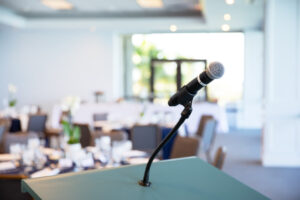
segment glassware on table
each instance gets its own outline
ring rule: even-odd
[[[31,149],[27,149],[23,151],[22,155],[22,159],[23,165],[28,166],[33,166],[35,157],[34,154],[34,150]]]
[[[124,158],[124,152],[127,152],[131,150],[132,148],[132,142],[130,141],[114,141],[112,144],[112,160],[113,160],[115,165],[119,165]]]
[[[44,139],[39,139],[40,143],[41,148],[42,147],[45,147],[46,145],[46,140]]]
[[[9,147],[9,150],[10,154],[21,155],[22,151],[22,145],[18,143],[13,143],[15,144],[11,144]]]
[[[68,158],[61,158],[60,160],[59,158],[58,167],[62,169],[65,168],[71,168],[73,164],[72,160]]]
[[[100,157],[101,159],[100,161],[105,163],[102,164],[106,164],[111,163],[111,155],[112,151],[111,144],[111,138],[108,136],[103,136],[101,137],[96,139],[95,142],[96,146],[99,150],[101,155]]]
[[[33,136],[29,138],[28,141],[28,146],[27,144],[28,148],[28,149],[32,149],[32,150],[36,149],[40,147],[40,141],[38,137],[37,136]]]
[[[13,162],[18,165],[22,165],[22,158],[23,150],[27,147],[23,144],[15,143],[17,144],[11,144],[9,147],[9,153],[14,155],[14,159],[10,160]]]
[[[98,137],[95,141],[97,149],[98,147],[100,151],[110,151],[111,149],[111,138],[108,136],[103,136],[99,138]]]
[[[39,148],[35,150],[34,153],[34,158],[33,162],[34,166],[38,169],[42,169],[45,165],[45,164],[47,161],[47,159],[45,155],[41,152]]]
[[[95,163],[94,162],[93,156],[91,152],[89,152],[85,154],[85,157],[84,157],[80,160],[81,164],[80,162],[81,167],[86,168],[93,168]]]

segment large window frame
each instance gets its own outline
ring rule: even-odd
[[[152,58],[150,62],[150,70],[151,74],[150,79],[150,91],[152,95],[149,98],[149,99],[152,103],[155,97],[155,86],[154,88],[155,81],[155,64],[158,63],[176,63],[177,67],[176,68],[176,80],[177,92],[182,86],[182,76],[181,69],[182,63],[188,62],[193,63],[201,62],[204,63],[205,70],[207,67],[207,60],[203,59],[160,59]],[[208,99],[207,90],[206,86],[204,89],[205,98],[206,102]]]

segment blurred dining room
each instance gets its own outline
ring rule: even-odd
[[[115,169],[126,166],[145,165],[151,154],[172,129],[181,115],[184,105],[168,106],[169,98],[195,78],[201,83],[199,74],[208,72],[217,63],[224,66],[224,77],[214,80],[196,93],[192,100],[192,114],[174,134],[154,159],[155,163],[192,156],[198,157],[208,165],[226,174],[270,199],[300,200],[300,104],[300,0],[112,0],[0,0],[0,199],[33,199],[31,194],[21,190],[22,180],[31,180],[43,177],[55,177],[64,174],[75,175],[86,171]]]

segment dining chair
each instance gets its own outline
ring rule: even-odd
[[[108,132],[100,131],[94,131],[94,134],[93,134],[95,138],[99,138],[105,136],[109,136],[111,140],[111,142],[118,141],[123,141],[128,139],[127,134],[125,131],[121,130],[112,130]]]
[[[211,163],[211,161],[210,152],[213,146],[215,138],[216,132],[217,121],[213,119],[208,119],[207,121],[206,119],[203,130],[203,134],[201,138],[201,141],[200,145],[201,151],[203,151],[205,154],[206,158],[209,163]]]
[[[212,165],[221,170],[222,170],[226,156],[227,152],[227,150],[225,146],[222,146],[218,148],[216,153],[215,156],[214,160],[212,164]]]
[[[11,123],[10,119],[6,118],[0,118],[0,153],[5,153],[5,136],[7,133],[10,127]]]
[[[0,142],[2,138],[2,137],[5,132],[6,129],[4,125],[0,125]]]
[[[139,150],[144,151],[148,153],[152,153],[158,145],[161,140],[161,132],[158,126],[156,125],[134,125],[131,130],[131,132],[132,148],[135,150]]]
[[[15,144],[17,143],[26,145],[28,141],[29,138],[34,137],[44,137],[45,125],[47,117],[46,115],[30,115],[28,125],[28,131],[26,132],[19,132],[11,133],[7,131],[2,135],[2,139],[0,147],[0,151],[5,153],[9,153],[9,148],[11,144]]]
[[[107,121],[108,117],[108,113],[94,113],[93,116],[93,121],[96,122],[103,121]],[[95,132],[96,131],[101,130],[103,129],[100,127],[94,127]]]
[[[38,137],[37,133],[33,132],[19,132],[12,134],[8,132],[6,132],[3,136],[3,142],[4,140],[3,148],[5,153],[9,153],[10,149],[10,145],[14,144],[18,144],[27,145],[29,139],[32,138],[36,138]]]
[[[29,118],[27,131],[30,132],[35,132],[39,134],[40,136],[44,137],[45,135],[46,126],[47,116],[46,114],[33,114],[35,115],[30,115]]]
[[[74,126],[78,126],[80,129],[80,143],[82,147],[83,148],[88,146],[92,146],[94,145],[93,136],[91,132],[88,124],[76,123],[75,122]]]
[[[14,133],[21,132],[22,130],[21,120],[18,118],[10,118],[10,124],[9,131],[10,133]]]
[[[198,127],[196,134],[198,137],[202,137],[203,135],[204,128],[207,120],[213,119],[213,116],[211,115],[202,115],[202,117],[201,117],[199,122]]]
[[[199,140],[198,138],[194,138],[184,137],[177,135],[179,136],[176,136],[174,144],[172,150],[170,158],[172,159],[175,158],[179,158],[193,156],[197,156],[198,154],[199,144]]]
[[[106,121],[108,118],[108,113],[94,113],[93,116],[93,121]]]
[[[8,118],[0,118],[0,126],[4,126],[5,127],[5,131],[8,131],[11,125],[11,120]]]
[[[23,174],[0,174],[0,199],[7,200],[11,199],[12,200],[16,199],[21,200],[33,200],[33,198],[27,193],[22,193],[21,188],[21,180],[29,177]]]
[[[4,153],[3,140],[3,136],[5,132],[6,129],[4,125],[0,125],[0,153]]]

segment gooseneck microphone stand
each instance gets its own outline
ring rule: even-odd
[[[161,150],[177,131],[179,128],[190,115],[192,111],[192,101],[190,101],[184,106],[184,110],[181,112],[181,116],[178,122],[177,123],[169,133],[166,137],[159,145],[152,154],[146,166],[143,179],[139,181],[139,183],[141,186],[148,187],[151,185],[151,182],[149,182],[149,176],[150,168],[154,159],[160,150]]]

